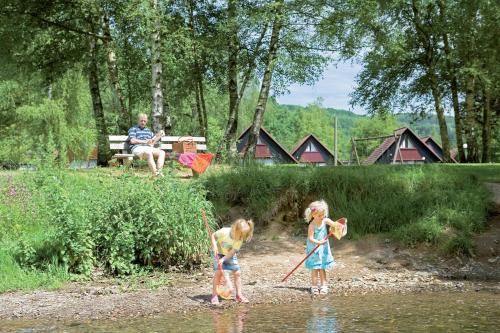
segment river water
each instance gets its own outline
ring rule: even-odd
[[[212,309],[186,314],[168,314],[156,318],[122,319],[114,321],[44,321],[10,320],[0,321],[0,332],[21,332],[25,333],[42,332],[209,332],[221,333],[238,332],[426,332],[500,332],[500,293],[485,292],[469,293],[433,293],[347,296],[333,296],[282,305],[268,305],[240,306],[230,309]]]

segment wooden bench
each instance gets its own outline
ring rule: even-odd
[[[193,140],[196,144],[197,152],[203,152],[203,153],[207,151],[206,141],[205,137],[177,136],[163,136],[159,142],[154,146],[164,150],[167,154],[168,157],[172,152],[172,145],[180,140]],[[127,151],[126,150],[126,143],[128,136],[126,135],[109,135],[109,140],[110,150],[116,153],[111,158],[121,159],[130,163],[132,162],[135,156]]]

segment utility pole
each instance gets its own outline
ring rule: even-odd
[[[335,115],[334,120],[334,166],[337,166],[338,164],[338,145],[337,140],[338,136],[337,133],[338,129],[337,124],[337,118]]]

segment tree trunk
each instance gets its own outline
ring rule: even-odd
[[[134,102],[133,97],[131,85],[131,81],[130,74],[127,70],[126,75],[126,84],[128,92],[128,105],[130,109],[133,109]]]
[[[204,124],[203,115],[201,103],[200,91],[200,87],[197,81],[194,85],[195,93],[196,117],[198,121],[198,128],[199,126],[200,135],[204,136],[204,130],[203,132]]]
[[[97,59],[97,41],[95,37],[90,37],[89,50],[90,55],[89,60],[88,74],[89,82],[89,87],[91,96],[95,122],[96,124],[98,144],[98,160],[97,162],[99,166],[107,166],[107,163],[109,155],[108,134],[100,95]]]
[[[257,140],[263,121],[264,111],[265,113],[272,78],[272,74],[277,56],[277,52],[279,45],[279,35],[283,24],[282,11],[284,0],[278,0],[274,2],[276,6],[269,48],[268,57],[257,104],[255,111],[252,125],[250,130],[247,148],[245,152],[244,158],[249,158],[247,157],[255,158],[255,152]]]
[[[204,95],[203,81],[203,77],[199,54],[196,41],[196,36],[194,22],[194,5],[193,0],[189,0],[187,3],[187,7],[189,15],[188,25],[191,35],[192,41],[191,46],[192,44],[193,69],[194,87],[196,98],[196,107],[198,115],[198,120],[200,135],[207,136],[208,129],[208,125]]]
[[[109,78],[113,94],[113,100],[118,102],[120,116],[118,122],[118,127],[122,133],[126,133],[132,124],[132,118],[128,108],[126,106],[125,100],[119,80],[118,70],[115,47],[111,36],[108,15],[103,8],[102,20],[103,38],[104,36],[103,42],[107,52],[107,63],[109,75]]]
[[[245,71],[241,85],[238,94],[238,72],[237,67],[239,48],[239,43],[237,38],[238,28],[236,25],[236,6],[233,8],[230,7],[234,0],[230,0],[228,4],[228,15],[230,24],[235,24],[231,30],[231,34],[229,46],[228,73],[229,107],[229,111],[228,120],[224,136],[216,152],[216,160],[220,161],[224,152],[228,152],[232,150],[236,151],[235,143],[238,125],[239,111],[239,106],[243,97],[247,86],[251,78],[256,66],[256,59],[268,28],[267,23],[264,27],[256,43],[255,48]]]
[[[420,43],[425,52],[422,56],[422,64],[426,67],[431,91],[434,100],[435,110],[436,111],[442,144],[443,154],[443,161],[447,163],[451,162],[449,142],[447,126],[444,111],[441,106],[441,93],[439,89],[438,79],[436,74],[435,65],[437,57],[435,53],[435,40],[429,31],[428,26],[421,21],[419,8],[416,0],[412,0],[412,9],[414,16],[414,23],[417,35]]]
[[[164,108],[164,100],[162,76],[161,45],[161,29],[162,25],[159,5],[157,0],[152,0],[152,4],[154,15],[152,38],[152,48],[151,52],[152,62],[152,126],[154,133],[164,129],[166,134],[170,133],[171,125],[169,116],[167,112]]]
[[[236,133],[238,120],[238,106],[239,102],[238,87],[238,56],[239,50],[237,16],[237,6],[235,0],[228,0],[228,8],[227,10],[229,30],[230,32],[228,50],[228,81],[229,103],[229,112],[228,119],[224,136],[215,154],[216,161],[220,161],[223,151],[228,153],[231,136]]]
[[[465,155],[463,145],[463,139],[462,118],[460,112],[458,93],[458,83],[456,75],[456,69],[454,65],[451,60],[451,50],[449,45],[449,41],[447,32],[442,34],[447,70],[447,77],[450,84],[452,98],[452,102],[454,113],[455,129],[457,144],[458,158],[460,162],[465,162]],[[438,4],[440,9],[440,17],[442,22],[444,23],[446,19],[446,9],[444,1],[440,0]]]
[[[484,98],[483,117],[482,140],[482,162],[487,163],[491,162],[491,102],[490,93],[487,87],[484,92]]]
[[[457,143],[457,147],[458,157],[459,162],[465,162],[465,154],[463,146],[464,143],[463,138],[462,117],[460,111],[458,95],[458,84],[456,76],[453,74],[450,79],[451,90],[452,96],[452,101],[454,113],[455,129]]]
[[[441,106],[441,97],[439,89],[436,75],[431,67],[429,73],[431,84],[431,89],[434,100],[435,110],[437,115],[440,132],[440,135],[442,143],[443,155],[443,159],[445,163],[451,162],[448,132],[444,111]]]
[[[475,99],[475,79],[474,75],[468,75],[466,80],[466,98],[465,96],[466,114],[465,116],[466,120],[465,133],[467,141],[467,162],[471,163],[478,162],[477,141],[476,136],[477,126],[475,114],[475,109],[474,105]]]
[[[204,96],[204,92],[203,79],[201,73],[201,71],[198,71],[198,77],[199,93],[200,101],[202,116],[203,125],[201,133],[202,136],[208,136],[208,121],[207,117],[206,104]]]

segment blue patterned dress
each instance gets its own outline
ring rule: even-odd
[[[333,258],[329,242],[328,240],[327,242],[319,246],[317,250],[306,260],[305,265],[306,269],[325,269],[332,268],[335,264],[334,258]],[[314,239],[319,240],[323,240],[327,236],[328,232],[327,226],[324,220],[319,228],[314,225]],[[307,238],[306,247],[306,254],[308,254],[318,245],[311,242]]]

